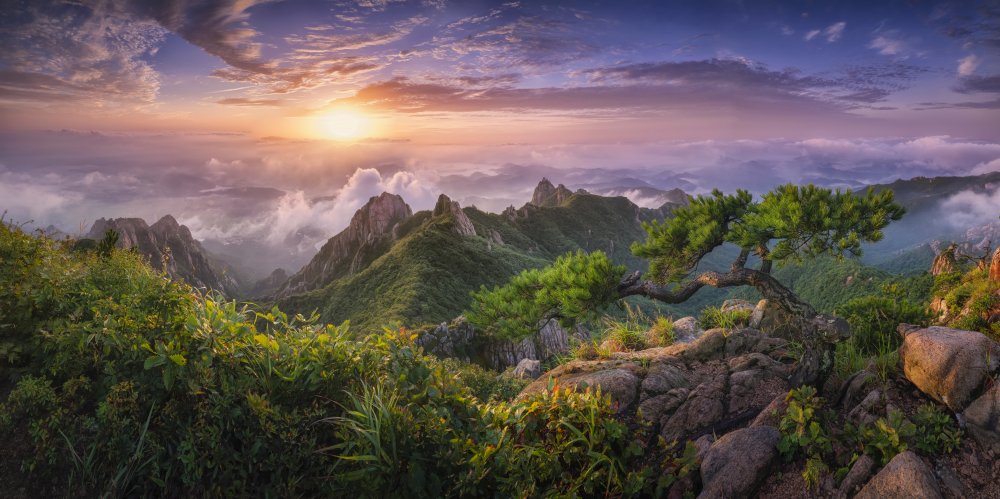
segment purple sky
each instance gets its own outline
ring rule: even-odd
[[[690,192],[747,187],[758,192],[787,181],[849,187],[921,175],[984,173],[1000,169],[1000,2],[810,2],[688,1],[680,2],[294,1],[113,0],[101,2],[5,1],[0,21],[0,204],[13,219],[75,231],[100,216],[159,217],[169,211],[203,238],[264,237],[277,244],[302,227],[318,228],[325,237],[342,228],[359,205],[382,189],[401,193],[415,209],[427,208],[440,191],[489,210],[524,202],[542,174],[575,188],[629,192],[638,203],[656,204],[636,187],[681,188]]]

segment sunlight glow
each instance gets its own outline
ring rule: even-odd
[[[369,117],[359,111],[347,108],[336,109],[318,117],[315,122],[317,134],[324,137],[336,140],[348,141],[361,139],[366,137],[371,133],[372,121]]]

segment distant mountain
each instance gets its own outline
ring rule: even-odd
[[[1000,187],[1000,171],[977,176],[953,177],[919,177],[871,186],[877,190],[892,189],[898,202],[907,208],[907,212],[902,219],[889,225],[884,231],[885,237],[883,241],[869,246],[866,250],[865,262],[891,266],[892,255],[908,258],[907,253],[935,241],[947,240],[961,242],[1000,238],[1000,226],[995,219],[976,222],[965,220],[954,213],[944,205],[946,201],[962,193],[969,195],[982,195],[991,193]],[[996,213],[1000,216],[1000,207],[996,207]]]
[[[376,328],[395,320],[411,325],[452,320],[468,306],[471,291],[504,283],[521,270],[546,266],[564,253],[577,250],[605,250],[613,260],[633,268],[645,268],[645,262],[632,255],[629,244],[646,236],[640,223],[669,216],[671,206],[654,209],[641,208],[624,197],[605,197],[556,186],[544,178],[536,188],[531,201],[519,208],[509,207],[500,214],[488,213],[472,207],[463,207],[442,194],[434,210],[411,213],[399,197],[384,193],[359,210],[346,230],[330,239],[322,251],[278,292],[278,304],[283,310],[307,313],[318,309],[323,320],[331,322],[350,320],[357,328]],[[379,224],[367,223],[377,211]]]
[[[373,197],[360,209],[356,212],[347,228],[329,240],[305,267],[290,277],[277,291],[277,296],[283,297],[320,288],[339,278],[354,274],[369,265],[373,260],[386,252],[399,235],[395,229],[402,221],[412,216],[412,210],[399,195],[384,193],[379,196]]]
[[[614,187],[593,191],[597,194],[610,197],[619,196],[627,197],[638,205],[645,207],[658,207],[668,204],[678,206],[683,206],[688,204],[688,194],[684,191],[678,188],[667,190],[644,186],[628,187]]]
[[[166,262],[166,272],[173,277],[181,279],[195,287],[211,289],[219,291],[228,296],[240,295],[241,285],[223,263],[215,259],[193,238],[189,229],[185,226],[179,224],[174,217],[167,215],[150,226],[143,219],[137,218],[97,219],[84,239],[100,240],[109,229],[115,230],[119,235],[117,246],[124,249],[133,248],[146,257],[155,269],[164,270],[162,263]]]

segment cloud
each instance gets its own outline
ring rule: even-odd
[[[321,198],[310,198],[302,189],[284,193],[278,197],[269,192],[263,194],[269,198],[253,214],[235,223],[231,220],[213,218],[204,214],[193,214],[179,219],[183,224],[188,225],[196,238],[222,240],[260,238],[275,246],[283,246],[294,240],[299,246],[296,250],[302,252],[311,252],[330,237],[346,228],[354,213],[372,197],[387,192],[400,195],[415,210],[432,208],[439,192],[436,187],[424,177],[408,171],[400,171],[385,175],[376,168],[358,168],[348,179],[345,185],[338,190],[335,195]],[[302,234],[314,234],[314,237],[302,237]]]
[[[145,58],[154,52],[166,34],[165,30],[150,20],[116,11],[115,3],[99,3],[92,8],[66,3],[37,2],[30,4],[16,16],[8,15],[0,29],[0,41],[5,49],[0,52],[0,85],[4,99],[40,103],[64,101],[88,102],[94,104],[125,103],[146,103],[154,100],[159,90],[159,76]]]
[[[973,54],[971,54],[957,61],[959,62],[957,72],[960,77],[967,77],[973,74],[981,62],[977,56]]]
[[[846,27],[846,22],[841,21],[833,24],[829,26],[824,30],[824,34],[826,38],[828,43],[832,43],[838,41],[841,37]]]
[[[996,222],[1000,213],[1000,186],[996,186],[991,192],[964,191],[956,194],[942,202],[942,210],[945,216],[955,227],[964,228],[985,223]]]
[[[821,30],[809,30],[804,36],[804,40],[809,41],[810,41],[817,36],[821,34]]]
[[[982,76],[975,76],[973,75],[960,79],[954,90],[960,93],[1000,93],[1000,75]]]
[[[499,80],[465,79],[418,81],[402,77],[370,84],[357,91],[355,95],[335,102],[410,113],[538,110],[578,112],[588,110],[629,110],[634,116],[655,110],[701,108],[706,112],[726,106],[733,112],[746,113],[753,111],[769,115],[808,112],[838,114],[849,108],[873,104],[904,88],[923,68],[899,64],[847,68],[840,74],[830,74],[824,77],[804,74],[794,69],[772,70],[762,64],[743,59],[709,59],[705,60],[635,63],[585,69],[574,74],[589,79],[588,84],[576,86],[530,88],[514,88]]]
[[[907,44],[902,40],[886,35],[881,35],[874,38],[869,45],[869,48],[876,50],[883,55],[901,55],[907,48]]]
[[[284,101],[277,99],[263,99],[241,98],[227,98],[216,101],[217,104],[239,106],[247,106],[268,107],[281,106]]]

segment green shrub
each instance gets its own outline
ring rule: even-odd
[[[779,452],[789,461],[801,456],[806,456],[807,464],[802,475],[808,487],[814,488],[818,485],[821,474],[827,472],[828,468],[824,462],[824,457],[833,451],[831,440],[820,418],[819,412],[823,404],[823,399],[817,396],[815,388],[807,385],[800,388],[791,390],[786,397],[788,404],[785,414],[779,422],[780,439],[778,445]]]
[[[933,404],[929,403],[920,406],[914,416],[914,422],[917,428],[914,438],[914,447],[927,454],[934,455],[950,453],[958,448],[961,444],[962,432],[950,414]]]
[[[749,324],[753,311],[745,309],[734,309],[724,312],[718,307],[706,307],[701,312],[698,319],[698,323],[700,327],[706,330],[715,328],[732,329],[739,327],[744,327]]]
[[[675,342],[676,338],[673,326],[673,322],[670,318],[662,316],[658,316],[646,332],[645,337],[645,342],[648,347],[663,347],[671,345]]]
[[[666,473],[651,469],[641,455],[638,433],[617,420],[609,398],[596,393],[556,390],[518,402],[506,402],[523,384],[468,365],[426,357],[405,329],[388,330],[358,339],[351,336],[346,325],[318,325],[315,317],[290,316],[276,309],[264,311],[199,293],[154,271],[136,253],[112,249],[105,258],[91,251],[73,252],[55,243],[0,225],[0,340],[4,345],[0,437],[7,462],[0,469],[0,478],[34,496],[339,496],[347,489],[372,496],[432,496],[481,495],[488,490],[503,496],[571,494],[617,496],[651,493]]]
[[[874,426],[863,426],[857,430],[859,444],[863,447],[865,453],[869,454],[883,466],[887,464],[892,458],[908,449],[908,441],[917,433],[917,427],[905,418],[900,410],[890,410],[886,418],[880,418],[876,421]]]
[[[851,327],[852,336],[850,340],[863,355],[881,355],[898,348],[901,343],[901,337],[895,332],[899,323],[926,324],[930,318],[923,305],[911,302],[903,298],[898,286],[885,284],[882,288],[882,295],[872,295],[853,299],[838,307],[836,314],[847,320]]]
[[[490,370],[477,365],[460,361],[456,359],[445,359],[441,362],[446,371],[454,373],[459,383],[469,388],[474,396],[484,402],[511,401],[530,381],[517,378]]]

